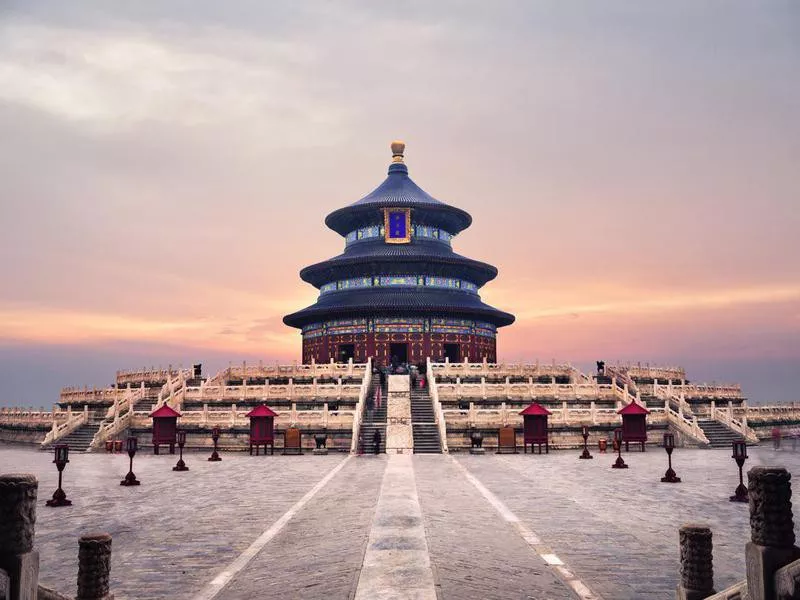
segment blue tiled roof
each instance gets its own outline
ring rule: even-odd
[[[494,266],[456,254],[449,244],[425,240],[415,236],[408,244],[387,244],[383,238],[376,238],[348,245],[343,253],[303,269],[300,274],[302,279],[318,287],[335,280],[355,277],[389,275],[424,275],[465,279],[480,287],[498,275]],[[460,291],[427,288],[395,289],[365,287],[360,289],[341,290],[333,294],[321,295],[315,304],[285,317],[283,322],[292,327],[300,327],[313,321],[350,316],[395,315],[427,315],[460,316],[487,321],[497,326],[510,325],[515,317],[483,303],[477,294]],[[326,225],[343,236],[361,227],[372,227],[382,223],[382,208],[407,207],[412,208],[412,220],[414,224],[437,227],[453,235],[470,226],[472,219],[467,212],[439,201],[423,190],[408,177],[407,167],[401,161],[390,165],[387,179],[372,192],[357,202],[333,212],[326,219]],[[402,145],[395,157],[402,159]]]
[[[459,255],[443,244],[432,242],[415,241],[409,244],[385,244],[382,239],[378,241],[358,244],[350,246],[343,253],[325,261],[308,266],[301,270],[300,275],[303,280],[317,286],[336,278],[342,269],[351,269],[360,265],[372,268],[367,271],[346,271],[347,275],[356,276],[362,273],[376,275],[398,273],[397,265],[426,263],[430,264],[451,265],[450,275],[460,275],[480,286],[496,277],[498,271],[494,266]]]
[[[369,215],[374,219],[375,210],[385,207],[410,207],[426,213],[426,215],[419,215],[418,219],[441,225],[450,233],[455,234],[470,226],[472,218],[467,212],[437,200],[423,190],[409,177],[406,165],[401,163],[393,163],[389,168],[388,177],[372,192],[356,202],[330,213],[325,221],[327,226],[344,236]]]
[[[514,316],[494,308],[482,302],[477,296],[460,292],[437,290],[373,290],[368,289],[343,292],[327,296],[321,296],[315,304],[284,317],[284,323],[293,327],[299,327],[316,320],[353,315],[371,315],[383,312],[394,314],[439,313],[470,316],[488,321],[498,326],[508,325],[514,322]]]

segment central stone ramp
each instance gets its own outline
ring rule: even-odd
[[[356,600],[396,599],[433,600],[437,598],[416,486],[412,456],[408,454],[395,454],[389,456],[384,476],[355,597]]]
[[[408,375],[390,375],[388,379],[386,444],[386,453],[409,453],[413,451],[413,442],[410,391],[410,380]]]

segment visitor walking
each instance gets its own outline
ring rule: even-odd
[[[369,396],[368,395],[367,402],[367,409],[368,417],[370,421],[372,420],[372,416],[375,406],[373,397]]]
[[[779,428],[775,427],[772,431],[772,436],[774,445],[774,449],[776,450],[780,449],[781,441],[781,432]]]
[[[376,455],[380,453],[381,436],[382,438],[380,431],[377,429],[375,429],[373,437],[374,454]]]

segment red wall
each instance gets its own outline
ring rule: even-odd
[[[363,363],[370,357],[374,357],[376,364],[387,365],[391,358],[389,348],[391,343],[409,343],[409,362],[416,363],[424,362],[427,357],[437,360],[444,357],[443,343],[458,343],[460,347],[460,361],[466,358],[471,362],[481,362],[485,357],[488,362],[496,362],[496,338],[467,334],[417,333],[364,333],[356,334],[328,335],[303,340],[303,363],[310,363],[312,359],[318,363],[329,363],[331,358],[337,359],[337,345],[344,343],[355,344],[354,362]]]

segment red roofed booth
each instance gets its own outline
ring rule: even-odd
[[[527,445],[531,444],[531,453],[534,452],[533,444],[537,444],[540,455],[543,443],[547,454],[549,452],[548,429],[548,417],[551,413],[548,409],[537,403],[532,403],[519,413],[524,416],[524,452],[527,453]]]
[[[177,418],[182,416],[166,403],[149,415],[153,419],[152,436],[152,441],[155,455],[159,455],[159,445],[164,444],[168,444],[170,449],[170,454],[174,454],[176,441],[177,423]]]
[[[647,440],[646,421],[646,416],[650,411],[634,401],[616,412],[622,416],[622,440],[624,441],[626,451],[629,451],[629,442],[639,442],[641,445],[641,450],[645,452],[645,444]]]
[[[258,456],[260,446],[264,445],[264,454],[266,455],[267,444],[270,446],[270,454],[274,454],[274,418],[278,415],[271,409],[263,404],[251,410],[246,416],[250,419],[250,454],[252,455],[254,445],[256,450],[256,456]]]

